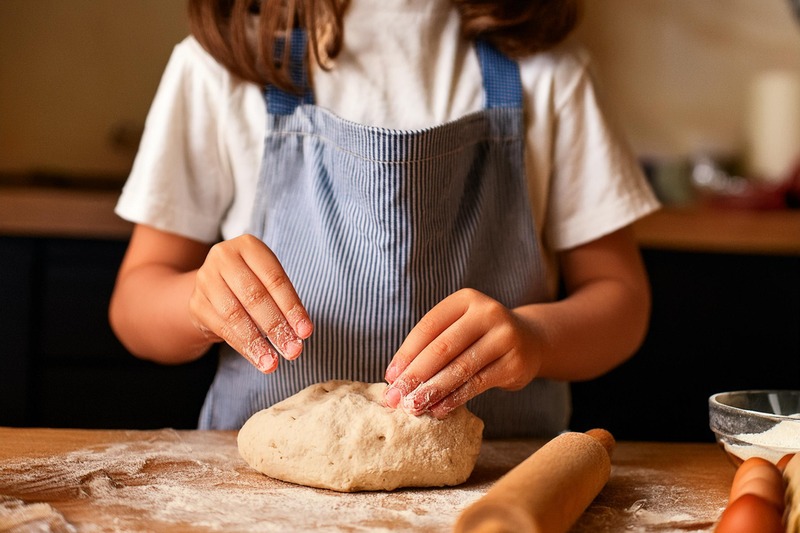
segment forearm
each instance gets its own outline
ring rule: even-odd
[[[606,373],[632,356],[642,343],[649,323],[651,301],[648,287],[644,283],[633,284],[617,279],[602,279],[585,285],[562,300],[553,303],[530,305],[515,310],[518,316],[536,331],[541,343],[534,357],[540,358],[540,367],[536,376],[567,381],[578,381],[592,379]]]
[[[110,305],[109,316],[112,328],[119,339],[131,353],[141,358],[167,364],[177,364],[192,361],[203,355],[211,345],[211,341],[192,323],[189,312],[189,300],[194,287],[195,271],[181,272],[165,265],[147,264],[129,270],[118,280]]]

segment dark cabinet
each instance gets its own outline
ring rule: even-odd
[[[5,347],[0,358],[0,425],[23,426],[147,429],[161,427],[194,428],[204,396],[212,378],[216,363],[213,352],[194,363],[178,366],[165,366],[136,359],[117,341],[107,322],[107,308],[117,270],[127,243],[120,240],[2,237],[0,244],[0,337]]]
[[[707,398],[715,392],[745,389],[800,389],[800,256],[759,255],[650,250],[643,252],[653,289],[653,310],[650,330],[641,349],[633,358],[608,374],[595,380],[572,384],[574,406],[573,427],[579,431],[601,426],[608,429],[619,439],[669,441],[714,441],[708,426]]]
[[[34,275],[34,242],[23,239],[0,239],[0,347],[0,424],[9,425],[25,425],[32,408],[32,400],[27,386],[31,378],[28,354],[32,337],[31,320],[33,313],[32,293]]]

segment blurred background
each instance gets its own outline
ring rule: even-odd
[[[184,1],[74,0],[68,3],[46,0],[33,5],[23,0],[4,0],[0,5],[0,117],[0,173],[53,172],[84,176],[124,176],[129,169],[145,115],[172,46],[187,33]],[[584,20],[576,35],[593,53],[608,101],[638,153],[649,158],[686,158],[702,153],[729,159],[745,154],[748,143],[748,115],[754,86],[764,74],[779,71],[797,75],[800,64],[800,27],[793,16],[788,0],[715,0],[696,2],[689,0],[608,0],[584,3]]]
[[[172,47],[188,33],[184,1],[139,0],[135,2],[82,0],[63,2],[48,0],[35,4],[21,0],[4,0],[0,5],[0,105],[0,172],[25,174],[33,172],[70,175],[76,179],[104,177],[118,180],[129,171],[147,111]]]
[[[594,56],[600,89],[613,119],[628,138],[666,209],[636,225],[653,288],[655,304],[651,329],[640,354],[598,381],[575,384],[574,429],[606,427],[623,440],[714,440],[708,426],[706,400],[714,392],[744,388],[798,388],[800,384],[800,219],[795,175],[800,135],[800,27],[788,0],[607,0],[585,2],[583,20],[575,35]],[[111,211],[134,157],[149,106],[172,47],[188,33],[184,1],[4,0],[0,3],[0,326],[0,425],[71,427],[193,427],[215,365],[213,354],[192,366],[162,367],[133,359],[115,340],[105,320],[108,297],[131,228]]]
[[[606,0],[602,2],[584,2],[585,20],[579,31],[579,36],[591,50],[598,64],[599,75],[604,82],[606,95],[638,153],[645,156],[670,158],[691,157],[702,152],[731,159],[747,153],[754,88],[765,74],[777,72],[798,75],[800,64],[800,27],[788,0],[714,0],[702,2],[687,0]]]

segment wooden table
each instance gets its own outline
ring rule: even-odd
[[[485,441],[474,473],[465,484],[452,488],[345,494],[299,486],[273,480],[250,469],[238,456],[235,432],[157,430],[145,431],[0,428],[0,526],[26,516],[30,524],[49,524],[49,531],[108,532],[112,531],[339,532],[450,531],[460,511],[485,493],[498,478],[541,446],[543,441]],[[619,442],[613,454],[611,479],[571,531],[578,532],[711,531],[725,505],[735,468],[715,444]]]

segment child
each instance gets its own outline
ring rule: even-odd
[[[595,378],[635,353],[647,329],[650,306],[649,286],[629,224],[659,207],[631,153],[607,122],[592,85],[587,56],[566,39],[578,19],[575,1],[346,0],[190,0],[192,35],[174,49],[148,117],[140,149],[116,212],[136,224],[111,301],[110,320],[121,341],[137,356],[165,363],[181,363],[201,357],[213,343],[221,343],[219,367],[199,417],[201,429],[238,429],[249,416],[313,383],[333,379],[388,382],[387,406],[442,417],[464,402],[486,422],[485,437],[550,437],[567,428],[570,412],[569,381]]]

